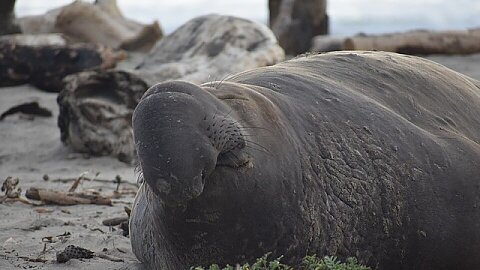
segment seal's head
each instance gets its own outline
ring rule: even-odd
[[[152,189],[169,206],[183,205],[190,200],[197,197],[202,193],[207,176],[215,169],[217,162],[221,162],[221,156],[244,147],[245,143],[238,123],[231,114],[231,109],[210,93],[198,86],[186,82],[177,81],[158,84],[148,90],[135,110],[133,117],[133,131],[140,164],[144,180]]]

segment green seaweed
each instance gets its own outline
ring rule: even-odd
[[[303,260],[302,264],[299,270],[370,270],[372,268],[359,264],[355,257],[348,257],[345,262],[341,262],[337,257],[331,256],[326,256],[322,259],[320,259],[315,255],[310,256],[306,256]],[[294,268],[290,266],[281,263],[282,256],[273,260],[269,260],[270,253],[268,253],[257,259],[256,262],[251,265],[247,263],[243,265],[232,266],[228,265],[222,268],[218,265],[214,264],[206,268],[202,267],[191,267],[190,270],[294,270]]]

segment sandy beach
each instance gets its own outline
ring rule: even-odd
[[[131,250],[129,238],[122,236],[122,231],[117,228],[102,225],[103,219],[126,216],[124,208],[133,202],[134,195],[130,194],[114,200],[113,206],[86,205],[64,206],[48,205],[36,207],[18,202],[0,204],[0,269],[15,269],[19,268],[34,269],[134,269],[137,262]],[[120,189],[135,190],[136,179],[133,167],[110,157],[90,157],[73,152],[61,143],[59,130],[57,126],[58,106],[56,102],[57,93],[45,93],[28,85],[0,88],[0,111],[5,111],[14,105],[29,101],[36,101],[43,107],[49,108],[53,113],[53,118],[31,117],[18,114],[9,116],[0,122],[0,169],[2,182],[9,176],[20,178],[19,186],[24,191],[30,187],[38,187],[63,191],[67,191],[73,182],[62,183],[55,180],[61,179],[76,178],[85,171],[90,179],[98,173],[97,179],[112,180],[118,175],[125,183],[120,185]],[[121,258],[125,262],[117,262],[96,258],[81,261],[73,259],[65,264],[55,264],[56,252],[61,251],[68,245],[77,245],[93,251],[110,255],[116,258]],[[93,189],[105,195],[111,195],[118,184],[98,181],[82,181],[77,191]],[[36,259],[46,260],[46,262],[30,262]],[[49,181],[43,180],[43,175],[48,175]],[[54,239],[48,240],[52,235]]]
[[[59,130],[57,126],[58,108],[56,101],[57,94],[43,92],[28,85],[0,88],[0,114],[13,106],[26,102],[36,101],[43,107],[47,108],[53,112],[53,117],[36,117],[17,114],[8,116],[0,122],[0,176],[3,180],[10,176],[19,178],[23,197],[25,189],[35,187],[66,191],[72,186],[72,181],[59,181],[63,179],[74,179],[85,172],[87,177],[92,178],[97,174],[96,178],[103,181],[82,181],[77,191],[95,190],[106,196],[112,195],[118,185],[113,181],[118,175],[122,180],[118,190],[127,190],[126,194],[113,199],[113,206],[85,205],[66,206],[48,205],[34,206],[19,202],[8,202],[0,203],[0,269],[138,269],[139,265],[131,250],[129,238],[124,236],[118,226],[110,227],[102,225],[102,221],[108,218],[127,216],[123,207],[133,204],[136,179],[134,167],[109,157],[93,157],[76,153],[61,143]],[[428,58],[464,74],[480,80],[480,54],[465,56],[432,56]],[[96,256],[91,259],[71,260],[64,264],[55,263],[56,253],[61,251],[70,244],[83,247],[99,254],[105,254],[115,259],[120,259],[124,262],[116,262]],[[48,180],[44,180],[44,175],[48,175]]]

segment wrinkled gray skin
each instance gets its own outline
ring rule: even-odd
[[[137,196],[130,223],[133,250],[139,260],[152,269],[186,269],[193,265],[201,265],[249,262],[269,251],[273,252],[273,257],[284,255],[284,262],[296,264],[307,254],[346,256],[357,256],[361,262],[379,269],[480,269],[480,120],[480,97],[479,82],[424,59],[382,52],[340,52],[299,58],[270,67],[251,70],[234,76],[221,83],[212,83],[199,86],[177,81],[159,84],[149,89],[136,109],[133,118],[134,135],[144,182]]]

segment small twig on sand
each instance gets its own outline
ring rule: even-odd
[[[135,196],[137,193],[138,189],[126,189],[118,191],[113,191],[112,198],[116,199],[119,198],[120,198],[125,195],[131,195]]]
[[[117,184],[115,191],[116,192],[118,192],[121,184],[122,183],[122,179],[121,179],[120,175],[116,175],[115,180]]]
[[[120,258],[118,258],[108,255],[101,253],[95,253],[96,256],[103,259],[108,260],[115,262],[124,262],[124,260]]]
[[[84,179],[85,175],[89,173],[85,171],[86,172],[81,173],[79,177],[77,177],[77,178],[72,185],[69,190],[69,192],[74,192],[78,186],[81,180]]]
[[[100,179],[85,177],[84,176],[82,180],[83,180],[95,182],[108,183],[112,183],[117,184],[118,182],[118,181],[114,179],[112,180],[104,179]],[[76,178],[56,178],[58,179],[49,180],[52,182],[57,182],[66,183],[70,182],[75,181],[78,179]],[[134,183],[126,181],[123,181],[120,183],[133,186],[138,188],[140,186],[136,183]]]
[[[103,225],[108,226],[115,226],[119,225],[124,222],[128,221],[130,219],[127,217],[114,217],[116,218],[111,218],[103,220],[102,223]]]
[[[26,261],[31,262],[36,262],[45,263],[49,260],[46,259],[38,258],[32,258],[24,256],[20,256],[17,258],[20,258]]]

